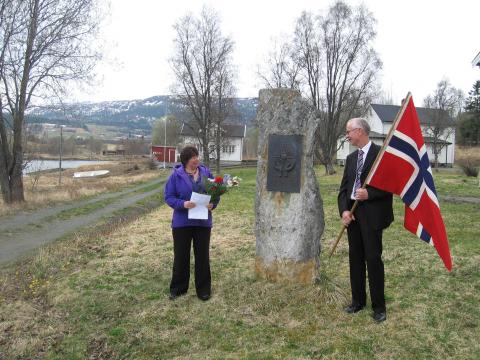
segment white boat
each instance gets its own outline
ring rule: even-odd
[[[108,175],[109,171],[110,170],[97,170],[95,171],[90,171],[78,172],[74,172],[73,177],[76,178],[88,178],[103,177]]]

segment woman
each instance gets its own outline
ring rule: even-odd
[[[174,299],[187,293],[190,274],[190,250],[193,239],[195,266],[195,284],[197,296],[203,301],[207,301],[211,294],[211,278],[209,256],[209,246],[212,223],[212,216],[211,212],[216,206],[218,201],[208,205],[209,212],[207,220],[188,219],[188,210],[197,206],[190,200],[192,192],[205,193],[204,180],[213,177],[209,169],[200,163],[198,150],[192,146],[187,146],[182,150],[180,155],[181,165],[176,165],[165,186],[164,197],[167,204],[174,209],[172,221],[172,229],[174,244],[174,259],[172,277],[170,288],[170,299]]]

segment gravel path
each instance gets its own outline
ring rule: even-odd
[[[73,204],[60,205],[32,212],[18,214],[0,219],[0,265],[12,261],[21,256],[29,253],[40,246],[80,229],[98,222],[101,218],[110,216],[117,211],[131,206],[138,202],[162,191],[165,179],[158,179],[114,193],[103,194],[91,199],[77,202]],[[74,216],[68,219],[55,218],[60,212],[90,205],[100,201],[104,201],[109,199],[112,201],[105,206],[98,208],[87,214]],[[159,186],[153,190],[144,192],[140,190],[155,184]]]

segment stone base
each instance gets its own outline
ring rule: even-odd
[[[257,277],[271,281],[280,282],[310,284],[314,283],[318,274],[318,262],[314,259],[304,262],[296,262],[288,260],[281,261],[277,261],[267,264],[260,257],[256,257],[255,262],[255,272]]]

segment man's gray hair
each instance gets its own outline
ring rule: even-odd
[[[369,135],[370,133],[370,126],[366,119],[362,118],[353,118],[348,121],[351,122],[354,127],[357,127],[363,129],[366,134]]]

